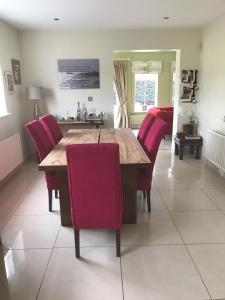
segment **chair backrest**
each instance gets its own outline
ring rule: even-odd
[[[122,221],[122,194],[120,172],[119,145],[112,143],[107,143],[103,144],[82,144],[68,145],[66,149],[67,157],[67,163],[69,183],[70,193],[72,218],[74,227],[78,229],[83,228],[120,228]]]
[[[150,159],[152,164],[151,163],[152,169],[153,169],[156,158],[160,143],[162,139],[165,135],[167,126],[167,123],[161,119],[156,119],[153,124],[149,130],[148,134],[145,141],[144,148]]]
[[[141,124],[141,126],[139,130],[137,138],[141,145],[143,146],[146,138],[149,131],[149,130],[154,122],[156,118],[155,116],[149,113],[148,112]]]
[[[25,126],[31,137],[39,157],[39,158],[41,162],[52,149],[54,146],[49,137],[46,131],[40,121],[36,120],[35,120],[31,122],[25,125]]]
[[[51,114],[48,114],[43,116],[39,119],[42,124],[47,132],[49,136],[49,137],[54,145],[55,145],[62,139],[63,135],[58,124],[57,123],[55,119]]]

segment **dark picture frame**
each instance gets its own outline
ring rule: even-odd
[[[13,74],[12,72],[6,71],[4,72],[5,82],[6,90],[8,94],[13,94],[14,92]]]
[[[21,84],[22,80],[21,82],[21,72],[20,61],[16,59],[12,59],[12,66],[13,74],[14,84],[18,85]]]

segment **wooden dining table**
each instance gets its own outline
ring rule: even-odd
[[[66,149],[66,145],[71,144],[96,143],[119,143],[122,188],[123,192],[123,223],[130,224],[135,224],[137,221],[137,200],[136,196],[137,188],[137,171],[141,168],[148,168],[151,163],[148,157],[140,144],[131,129],[70,129],[61,140],[45,158],[39,165],[39,171],[46,171],[57,172],[59,180],[60,188],[59,192],[60,204],[61,226],[67,226],[71,225],[70,203],[67,170]],[[87,183],[87,189],[88,187],[88,181]]]

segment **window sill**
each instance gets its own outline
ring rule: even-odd
[[[3,113],[5,114],[0,114],[0,120],[10,116],[13,114],[10,113]]]

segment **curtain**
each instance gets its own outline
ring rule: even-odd
[[[116,127],[125,128],[129,127],[128,126],[128,122],[127,101],[127,81],[128,65],[128,61],[120,60],[116,60],[112,63],[114,63],[114,68],[113,77],[114,83],[116,88],[119,101],[117,113],[116,111]]]

